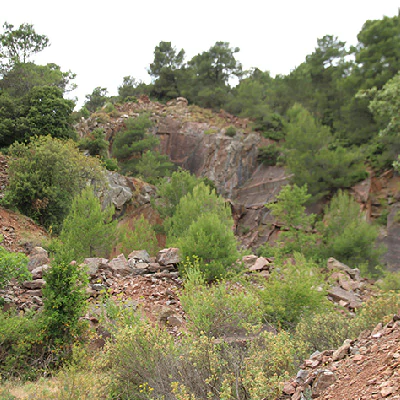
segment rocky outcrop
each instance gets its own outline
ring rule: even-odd
[[[285,399],[298,400],[309,398],[325,400],[348,399],[400,399],[400,378],[398,371],[400,364],[400,315],[395,315],[392,321],[385,326],[379,323],[372,332],[363,332],[357,340],[346,339],[341,347],[336,350],[327,350],[315,353],[301,365],[297,376],[283,385],[283,394],[278,398],[281,400]]]

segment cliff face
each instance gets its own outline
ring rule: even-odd
[[[233,138],[225,136],[222,130],[210,134],[206,134],[210,128],[207,123],[195,122],[182,122],[169,117],[160,120],[155,129],[155,133],[160,139],[160,151],[170,157],[171,161],[198,176],[206,176],[214,182],[219,192],[226,198],[232,198],[236,190],[241,187],[249,180],[257,166],[258,146],[260,142],[260,135],[253,133],[248,134],[238,133]]]
[[[273,201],[280,190],[290,179],[283,167],[265,167],[257,162],[258,146],[266,144],[264,139],[257,133],[252,132],[249,121],[235,117],[225,112],[216,113],[193,106],[189,106],[183,97],[165,104],[150,102],[148,98],[142,98],[136,103],[126,103],[117,107],[114,116],[99,113],[82,122],[76,127],[81,137],[98,127],[105,129],[107,139],[111,144],[114,136],[124,125],[126,118],[135,117],[144,112],[148,113],[154,122],[153,132],[160,140],[159,149],[161,153],[168,155],[173,162],[198,176],[206,176],[214,182],[218,192],[231,202],[237,237],[245,247],[254,249],[267,241],[274,242],[280,231],[265,204]],[[382,224],[381,242],[388,248],[383,261],[392,269],[400,269],[400,225],[399,221],[400,199],[400,178],[389,173],[378,177],[373,177],[356,185],[353,189],[354,196],[369,219],[383,221],[387,214],[387,225]],[[236,133],[232,138],[224,134],[229,126],[235,128]],[[316,212],[321,211],[321,204],[311,211]]]

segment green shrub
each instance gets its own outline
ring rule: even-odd
[[[211,281],[226,276],[228,271],[232,269],[232,264],[238,259],[237,242],[233,233],[232,229],[227,228],[226,222],[222,221],[217,213],[208,213],[199,216],[198,219],[191,223],[186,233],[177,240],[177,247],[181,250],[182,259],[192,261],[195,259],[199,259],[199,269],[204,274],[206,281]],[[180,272],[186,276],[187,265],[183,264],[180,268]]]
[[[37,317],[32,313],[26,315],[5,313],[0,310],[0,378],[19,377],[23,379],[35,379],[47,369],[56,363],[57,354],[51,352],[50,348],[46,343],[44,332],[45,326],[42,319]]]
[[[138,323],[122,330],[116,337],[115,344],[110,345],[110,362],[113,367],[111,374],[114,380],[113,394],[116,398],[141,400],[142,399],[210,399],[214,400],[227,399],[247,399],[274,398],[281,392],[281,382],[287,380],[289,375],[295,372],[295,361],[303,346],[298,342],[294,342],[286,332],[276,334],[264,332],[246,343],[217,341],[206,336],[194,336],[183,333],[177,342],[166,331],[153,326],[149,322],[139,321]]]
[[[173,216],[165,221],[164,225],[166,229],[168,242],[173,245],[177,240],[179,238],[184,236],[192,223],[198,219],[202,215],[210,213],[217,214],[218,218],[225,224],[227,230],[231,229],[233,225],[230,208],[226,205],[225,201],[222,197],[218,197],[214,190],[210,189],[205,183],[201,182],[179,200],[179,204],[177,205]]]
[[[305,315],[297,325],[295,333],[296,337],[307,345],[309,355],[310,354],[316,351],[321,351],[329,349],[336,349],[342,345],[344,340],[352,337],[352,333],[350,325],[350,318],[348,315],[347,317],[337,311],[333,311]]]
[[[4,247],[0,246],[0,289],[1,289],[8,285],[8,284],[13,277],[20,281],[27,280],[31,279],[31,275],[27,267],[29,259],[25,254],[21,253],[15,253],[7,251]]]
[[[159,197],[156,202],[153,202],[153,205],[162,218],[172,217],[175,213],[177,207],[182,197],[193,192],[193,188],[202,182],[211,188],[212,187],[206,180],[206,178],[199,178],[189,172],[182,169],[179,169],[172,173],[171,177],[164,179],[157,184],[157,193]]]
[[[53,343],[60,345],[66,356],[71,350],[70,345],[81,335],[85,327],[85,323],[80,319],[84,314],[87,307],[87,297],[86,290],[88,283],[88,272],[81,266],[67,261],[71,255],[60,253],[50,268],[45,275],[46,285],[42,288],[43,294],[45,330],[46,339]]]
[[[261,146],[258,150],[258,158],[257,156],[258,161],[268,166],[272,166],[276,165],[277,161],[280,154],[280,150],[276,144],[270,144],[266,146]]]
[[[253,293],[238,284],[230,283],[223,280],[219,281],[212,285],[207,285],[199,266],[198,262],[195,261],[191,266],[186,268],[186,277],[184,283],[184,289],[180,297],[181,303],[187,317],[189,330],[197,335],[204,334],[209,337],[218,337],[238,335],[245,335],[261,325],[262,315],[259,298]]]
[[[311,262],[306,260],[301,254],[295,253],[293,264],[289,259],[284,265],[275,265],[275,268],[268,280],[257,292],[263,304],[263,308],[266,321],[285,328],[292,329],[298,324],[305,315],[325,309],[329,309],[330,305],[326,297],[326,292],[322,287],[324,280],[320,274],[317,266]]]
[[[109,171],[118,171],[118,163],[116,159],[114,158],[107,158],[103,160],[103,164],[105,168]]]
[[[134,250],[146,250],[150,255],[155,255],[159,249],[157,239],[154,231],[150,223],[142,215],[134,221],[132,229],[126,224],[118,227],[119,232],[120,236],[120,250],[123,254],[127,255]]]
[[[88,150],[91,156],[98,156],[101,158],[106,158],[108,153],[109,142],[105,138],[105,134],[104,129],[100,128],[96,128],[88,135],[80,140],[78,146],[82,150]]]
[[[234,137],[236,134],[236,129],[232,126],[228,127],[225,131],[225,135],[230,137]]]
[[[80,192],[90,180],[96,183],[104,183],[104,178],[99,160],[91,157],[87,157],[81,153],[74,142],[55,139],[49,136],[45,137],[42,136],[32,140],[29,144],[23,144],[17,143],[11,146],[10,150],[9,173],[9,182],[4,199],[5,204],[16,207],[24,214],[34,219],[57,234],[60,231],[63,219],[68,213],[74,196]]]
[[[382,253],[382,248],[377,247],[375,244],[379,231],[377,227],[367,222],[364,215],[360,210],[359,204],[346,192],[339,191],[333,198],[325,210],[324,223],[319,228],[322,233],[323,240],[319,248],[320,257],[324,258],[333,257],[350,266],[357,266],[367,262],[369,273],[379,273],[375,268],[379,261],[379,258]]]
[[[63,250],[69,252],[71,259],[81,262],[86,257],[104,257],[108,256],[117,239],[116,222],[112,220],[114,209],[112,205],[103,210],[101,206],[100,201],[95,195],[92,187],[88,186],[78,195],[74,199],[69,213],[63,222],[63,226],[60,235],[60,239],[63,244]]]

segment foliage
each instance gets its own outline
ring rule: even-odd
[[[74,101],[63,99],[63,95],[62,90],[54,86],[35,86],[24,96],[20,99],[14,99],[7,93],[0,92],[0,126],[1,130],[0,137],[0,146],[4,147],[10,145],[16,141],[29,141],[34,135],[41,136],[49,135],[59,138],[72,138],[76,135],[70,125],[71,120],[70,116],[74,107]]]
[[[33,313],[25,314],[26,315],[6,313],[0,310],[0,378],[18,377],[24,379],[34,379],[50,365],[55,363],[54,357],[51,352],[45,341],[43,320]]]
[[[157,186],[157,192],[159,199],[155,202],[154,206],[162,218],[172,217],[175,213],[177,207],[182,197],[193,192],[193,188],[202,182],[206,183],[204,178],[197,177],[189,172],[182,169],[173,172],[171,176],[159,182]]]
[[[230,137],[234,137],[236,134],[236,129],[232,126],[228,127],[225,131],[225,135]]]
[[[299,105],[295,105],[290,111],[290,121],[287,125],[286,139],[284,146],[286,150],[286,163],[290,171],[294,174],[292,179],[294,183],[300,186],[307,184],[309,192],[315,200],[324,196],[340,188],[350,187],[356,182],[365,178],[367,174],[364,167],[360,161],[360,156],[357,152],[349,150],[337,145],[333,145],[333,138],[328,127],[320,125],[312,116],[309,112]]]
[[[365,216],[361,213],[359,204],[350,195],[345,192],[339,191],[333,198],[325,210],[324,223],[319,227],[322,234],[322,242],[319,251],[320,255],[324,258],[333,257],[348,265],[352,265],[356,266],[364,263],[368,264],[370,273],[376,272],[374,269],[378,263],[382,250],[375,245],[379,232],[377,227],[372,225],[366,221]]]
[[[224,217],[224,220],[215,212],[211,211],[200,215],[189,226],[183,235],[180,236],[176,243],[181,253],[182,259],[192,261],[195,259],[199,259],[199,269],[204,275],[206,280],[211,281],[225,276],[232,268],[232,264],[238,259],[237,242],[232,230],[233,219]],[[180,272],[186,275],[187,265],[180,266]],[[230,224],[229,228],[226,224]]]
[[[46,285],[42,288],[44,308],[43,315],[46,329],[45,334],[47,339],[52,343],[59,345],[65,356],[71,350],[70,346],[83,332],[85,324],[80,318],[84,315],[87,305],[86,299],[87,299],[86,289],[88,284],[88,272],[81,266],[76,263],[67,261],[70,257],[70,253],[65,250],[58,254],[51,267],[45,274]]]
[[[0,82],[0,88],[8,93],[14,99],[20,98],[28,94],[34,87],[43,86],[57,87],[64,93],[73,90],[76,86],[71,82],[76,76],[70,71],[66,72],[62,72],[59,66],[53,63],[50,63],[46,65],[37,65],[30,62],[17,64],[3,75],[3,79]]]
[[[156,151],[147,150],[142,156],[136,165],[135,170],[140,178],[147,182],[152,184],[156,184],[161,179],[170,175],[170,174],[174,168],[174,164],[169,159],[168,155],[163,155]]]
[[[84,107],[91,112],[95,112],[96,111],[104,105],[108,99],[107,92],[108,92],[106,88],[103,88],[99,86],[93,90],[91,94],[86,95],[86,100],[84,106]]]
[[[153,89],[153,93],[157,99],[163,100],[167,100],[181,96],[180,95],[180,89],[178,86],[178,82],[181,75],[181,69],[183,66],[183,62],[185,55],[183,48],[178,52],[176,48],[171,46],[171,42],[167,42],[161,41],[158,46],[155,47],[154,54],[154,61],[150,64],[149,73],[155,81]]]
[[[122,253],[127,255],[134,250],[146,250],[150,255],[155,255],[159,249],[157,239],[154,231],[150,223],[142,215],[135,220],[132,228],[127,224],[118,226],[118,230],[120,234],[120,238],[119,241],[121,246],[120,250]]]
[[[383,291],[385,292],[394,291],[400,291],[400,272],[398,271],[394,272],[390,271],[386,271],[383,273],[383,277],[376,282],[377,286]]]
[[[166,400],[183,399],[214,399],[233,398],[241,400],[248,399],[273,398],[280,393],[280,382],[284,381],[290,373],[295,371],[293,362],[300,347],[284,332],[276,334],[264,332],[244,346],[234,342],[216,341],[205,336],[195,336],[183,334],[177,344],[166,331],[154,327],[147,321],[140,322],[124,329],[117,335],[115,345],[110,348],[110,361],[113,366],[112,375],[115,379],[114,394],[122,399],[137,399],[162,398]]]
[[[7,251],[4,247],[0,246],[0,289],[1,289],[8,285],[8,284],[13,277],[20,281],[29,280],[31,275],[27,267],[29,259],[25,254],[21,253],[15,253]]]
[[[258,150],[258,155],[257,160],[265,165],[270,166],[276,165],[277,162],[280,154],[280,151],[278,147],[275,143],[265,146],[261,146]]]
[[[68,212],[74,196],[81,191],[88,181],[100,182],[104,180],[98,160],[82,155],[72,141],[63,141],[46,136],[33,139],[29,144],[16,143],[11,147],[9,153],[11,157],[9,164],[9,183],[4,200],[7,204],[15,206],[23,213],[56,232],[61,228],[62,221]]]
[[[109,255],[116,241],[117,233],[116,221],[112,220],[114,209],[112,205],[103,210],[99,200],[94,193],[92,187],[88,186],[81,191],[73,200],[69,213],[64,220],[60,236],[65,251],[69,252],[74,260],[81,262],[86,257],[105,257]]]
[[[276,265],[266,284],[261,287],[257,292],[263,304],[264,313],[266,321],[285,328],[289,328],[293,329],[302,319],[307,314],[322,310],[329,308],[329,303],[326,297],[326,293],[322,286],[324,281],[319,272],[317,265],[305,259],[303,255],[295,252],[294,260],[287,260],[283,265]],[[320,290],[317,286],[321,286]]]
[[[210,189],[205,183],[201,182],[184,196],[180,198],[179,202],[172,217],[167,219],[164,223],[169,241],[172,245],[178,238],[185,236],[191,224],[197,220],[200,216],[213,213],[224,224],[227,230],[231,230],[232,226],[231,211],[227,206],[223,198],[217,196],[214,190]],[[208,223],[208,220],[202,223]]]
[[[109,143],[105,138],[105,134],[104,129],[100,128],[95,128],[91,133],[80,140],[78,146],[81,149],[88,150],[91,156],[98,156],[103,159],[107,159]]]
[[[350,316],[346,316],[337,311],[332,311],[320,313],[314,313],[305,315],[297,325],[295,333],[297,338],[305,343],[306,343],[309,353],[331,349],[337,349],[342,345],[344,340],[352,337]]]
[[[145,133],[152,126],[152,122],[146,114],[142,114],[136,118],[129,118],[126,122],[126,128],[118,132],[115,137],[112,148],[112,152],[121,164],[123,173],[129,171],[134,172],[138,161],[143,153],[153,148],[158,143],[158,139],[153,135]]]
[[[20,25],[18,29],[15,29],[14,25],[5,22],[3,25],[4,32],[0,35],[0,54],[1,70],[7,70],[16,64],[22,63],[26,63],[31,56],[32,55],[41,51],[49,45],[49,41],[48,37],[44,35],[40,35],[34,30],[33,25],[25,23]]]
[[[141,89],[140,89],[143,84],[142,82],[137,82],[136,79],[131,76],[125,76],[124,78],[123,76],[123,81],[121,86],[118,86],[118,97],[119,101],[124,102],[136,102],[136,95],[137,97],[141,93]]]
[[[305,209],[305,204],[311,196],[307,192],[307,186],[298,187],[297,185],[286,185],[276,197],[276,202],[265,205],[271,210],[272,214],[279,222],[283,227],[279,236],[279,240],[283,240],[279,243],[280,248],[275,251],[285,254],[292,254],[296,251],[304,254],[308,254],[312,253],[316,241],[316,237],[312,232],[312,228],[315,221],[315,214],[306,215]]]
[[[259,328],[261,321],[261,309],[259,299],[250,291],[248,291],[238,283],[233,283],[223,280],[218,281],[208,286],[201,271],[201,266],[196,258],[192,265],[186,266],[186,275],[184,283],[184,289],[180,297],[181,303],[184,311],[187,317],[189,330],[194,334],[217,338],[236,335],[246,335],[251,331]]]

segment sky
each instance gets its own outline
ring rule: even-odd
[[[78,99],[78,109],[83,103],[86,95],[91,93],[96,86],[106,87],[109,95],[116,95],[124,76],[130,75],[149,84],[150,78],[146,70],[154,57],[154,48],[162,41],[168,41],[179,50],[184,48],[187,61],[197,54],[206,51],[218,41],[229,42],[232,47],[239,47],[241,51],[235,55],[246,70],[255,67],[273,74],[287,74],[304,61],[306,56],[314,51],[318,38],[331,34],[350,45],[356,45],[358,34],[366,20],[380,19],[384,16],[397,16],[400,5],[398,0],[337,0],[333,1],[319,0],[241,0],[202,0],[197,2],[186,0],[96,0],[69,0],[61,2],[50,0],[13,0],[4,2],[1,7],[1,26],[5,22],[18,26],[23,23],[33,24],[37,33],[48,35],[51,45],[31,59],[38,64],[54,63],[59,65],[62,71],[70,70],[77,75],[75,81],[79,87],[67,96]]]

